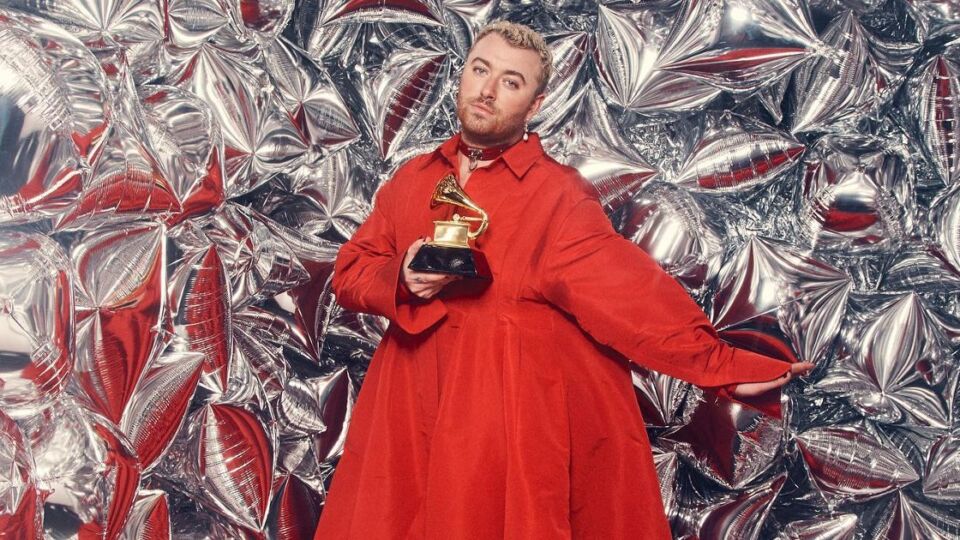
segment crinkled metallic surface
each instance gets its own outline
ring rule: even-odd
[[[785,389],[782,422],[677,380],[637,368],[633,375],[638,404],[647,422],[665,506],[678,538],[960,538],[958,456],[960,409],[960,9],[953,0],[831,0],[485,1],[16,0],[0,10],[0,407],[0,527],[28,537],[305,538],[315,529],[370,358],[390,321],[339,307],[329,285],[337,250],[369,215],[377,189],[410,157],[429,150],[458,129],[454,97],[462,63],[479,28],[500,17],[528,23],[544,34],[555,60],[548,96],[531,124],[554,159],[578,169],[595,190],[619,232],[646,251],[701,304],[728,343],[781,358],[812,361],[818,369]]]

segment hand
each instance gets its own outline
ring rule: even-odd
[[[407,249],[402,266],[402,277],[404,285],[417,297],[425,299],[429,299],[436,295],[447,284],[460,278],[457,276],[447,274],[420,272],[409,269],[408,265],[421,246],[431,239],[428,237],[424,239],[418,239]]]
[[[791,380],[794,375],[806,375],[816,366],[809,362],[799,362],[791,364],[791,370],[778,378],[770,381],[755,383],[747,383],[739,384],[733,391],[733,396],[738,397],[751,397],[759,395],[772,389],[781,387]]]

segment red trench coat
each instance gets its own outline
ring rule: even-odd
[[[431,210],[428,204],[438,179],[455,169],[458,136],[404,165],[377,193],[372,213],[338,255],[333,286],[340,304],[349,309],[384,315],[392,321],[368,368],[315,539],[636,539],[670,538],[650,447],[633,388],[627,360],[707,388],[774,379],[788,371],[790,365],[723,344],[698,305],[649,256],[614,230],[587,182],[574,170],[547,157],[535,135],[511,148],[490,166],[473,171],[464,191],[490,214],[490,227],[475,244],[487,256],[494,279],[485,287],[466,281],[454,282],[428,302],[413,297],[399,281],[405,250],[420,236],[432,236],[433,221],[451,217],[449,204]]]

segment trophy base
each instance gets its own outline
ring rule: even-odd
[[[441,246],[428,243],[420,247],[408,266],[413,271],[450,274],[473,279],[493,279],[485,257],[482,252],[470,248]]]

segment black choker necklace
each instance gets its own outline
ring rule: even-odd
[[[458,147],[458,151],[469,158],[469,170],[472,171],[477,167],[479,161],[489,161],[495,159],[512,146],[512,144],[504,146],[487,148],[481,148],[468,146],[461,138]]]

